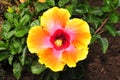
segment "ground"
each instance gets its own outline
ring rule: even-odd
[[[110,44],[109,48],[106,54],[103,54],[98,44],[97,43],[92,46],[89,54],[87,59],[85,60],[87,64],[86,65],[86,69],[88,69],[84,71],[86,71],[83,79],[81,80],[120,80],[120,42],[119,44],[120,40],[120,37],[112,37],[106,34],[104,36],[108,37]]]

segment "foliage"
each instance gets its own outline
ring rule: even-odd
[[[32,73],[35,74],[42,76],[40,80],[59,80],[60,78],[64,80],[63,76],[59,76],[64,73],[66,73],[69,75],[65,80],[67,80],[67,78],[71,77],[71,79],[78,79],[82,78],[77,74],[83,75],[84,71],[83,70],[83,66],[81,67],[82,64],[80,62],[75,69],[69,69],[66,67],[64,71],[55,73],[47,69],[46,68],[44,65],[38,64],[36,56],[30,54],[27,48],[26,43],[26,38],[29,30],[32,26],[41,24],[40,23],[40,17],[44,11],[54,6],[56,6],[68,9],[71,14],[72,17],[76,17],[82,18],[88,22],[89,23],[92,36],[91,44],[90,45],[96,43],[94,42],[98,42],[100,45],[103,52],[105,54],[109,46],[109,42],[107,38],[106,37],[102,37],[102,33],[109,33],[112,37],[120,36],[120,31],[117,31],[114,26],[116,23],[120,21],[120,15],[118,11],[118,8],[120,8],[120,0],[103,0],[103,5],[101,6],[94,6],[96,7],[91,6],[89,2],[88,1],[80,0],[46,0],[46,2],[45,3],[41,3],[37,1],[32,1],[28,0],[28,1],[19,5],[18,7],[14,6],[8,8],[4,15],[5,19],[4,23],[2,25],[2,34],[1,32],[2,39],[0,42],[0,61],[8,60],[9,64],[13,66],[13,72],[16,78],[19,80],[22,72],[22,70],[26,69],[29,71],[30,69]]]

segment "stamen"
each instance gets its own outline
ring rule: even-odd
[[[62,40],[60,39],[58,39],[55,41],[55,45],[59,47],[62,46]]]

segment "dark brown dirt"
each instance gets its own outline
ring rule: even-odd
[[[0,33],[1,35],[1,30],[2,32],[1,27],[1,26],[3,22],[3,19],[0,14]],[[1,40],[1,36],[0,35],[0,40]]]
[[[27,71],[23,71],[22,75],[20,79],[21,80],[39,80],[39,76],[38,75],[34,75],[31,73]],[[12,72],[13,71],[9,72],[11,74],[5,73],[8,75],[5,76],[5,80],[16,80],[16,79],[13,75],[12,73],[11,75]]]
[[[103,5],[103,0],[88,0],[90,5],[94,7],[101,6]]]
[[[107,33],[103,33],[103,35],[102,36],[107,38],[109,41],[109,48],[106,54],[103,54],[101,50],[100,45],[97,43],[96,43],[90,47],[90,52],[87,59],[85,61],[86,63],[85,68],[86,66],[85,74],[83,78],[80,80],[120,80],[120,37],[113,37],[109,34]],[[90,4],[90,5],[95,7],[97,6],[101,6],[103,5],[102,1],[104,0],[89,0]],[[115,25],[116,30],[120,30],[120,22],[116,24]],[[119,9],[118,11],[120,11]]]
[[[120,37],[116,37],[114,38],[109,36],[109,34],[107,35],[103,35],[109,38],[108,39],[110,44],[110,45],[108,50],[106,54],[103,54],[98,44],[96,43],[91,47],[90,52],[87,59],[86,60],[87,65],[86,66],[86,71],[83,79],[81,80],[120,80],[120,42],[119,44],[120,40]]]

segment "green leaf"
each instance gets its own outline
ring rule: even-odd
[[[22,53],[23,49],[23,45],[21,44],[20,44],[17,51],[19,55],[19,53]],[[16,49],[17,49],[17,48],[16,47]]]
[[[118,0],[118,5],[117,5],[119,8],[120,4],[120,0]]]
[[[45,66],[40,64],[41,63],[35,62],[34,62],[31,67],[31,70],[33,74],[39,74],[43,72],[46,68]]]
[[[106,53],[107,50],[109,45],[108,40],[105,38],[99,38],[101,47],[104,54],[105,53]]]
[[[6,48],[6,46],[4,42],[2,41],[0,41],[0,50],[5,50]]]
[[[104,1],[104,5],[105,5],[109,6],[111,3],[111,1],[109,0],[102,0]]]
[[[21,17],[22,17],[26,14],[30,14],[30,12],[28,8],[24,8],[24,9],[20,11],[22,12],[18,15]],[[26,7],[27,7],[27,6],[26,5]]]
[[[89,23],[94,23],[94,25],[96,25],[95,27],[97,28],[98,26],[97,26],[100,22],[97,22],[97,20],[99,20],[95,15],[90,15],[85,17],[85,20],[87,20],[87,22],[89,22]],[[96,24],[95,24],[96,23]],[[98,23],[98,24],[97,23]],[[96,24],[97,24],[97,25]]]
[[[120,6],[118,5],[120,0],[114,0],[113,2],[112,0],[112,5],[114,5],[116,7]]]
[[[73,0],[71,1],[71,5],[72,5],[75,10],[77,5],[78,7],[77,3],[78,5],[78,0]]]
[[[116,35],[119,36],[120,36],[120,31],[116,31]]]
[[[98,16],[102,16],[103,14],[102,10],[100,9],[102,8],[96,7],[89,10],[90,15],[91,14],[98,15]]]
[[[13,47],[15,46],[11,45],[10,48],[10,53],[13,55],[17,54],[17,52],[18,50]]]
[[[94,36],[93,34],[90,44],[93,44],[99,37],[100,39],[100,35],[99,34],[95,34]]]
[[[9,32],[3,32],[2,34],[2,38],[6,39],[5,40],[9,39],[14,35],[15,31],[13,30]]]
[[[27,48],[26,47],[23,49],[22,56],[20,56],[20,59],[19,59],[22,65],[24,65],[25,61],[26,54]]]
[[[30,21],[30,15],[26,14],[20,19],[20,24],[23,26],[24,25]]]
[[[88,12],[89,10],[89,6],[87,5],[82,4],[84,5],[79,5],[77,9],[75,11],[80,14],[84,14]]]
[[[112,23],[117,23],[119,20],[119,15],[118,15],[114,13],[113,12],[110,16],[110,19]]]
[[[112,9],[111,8],[107,6],[103,6],[102,9],[103,12],[110,12]]]
[[[48,9],[49,7],[47,4],[43,3],[36,3],[35,6],[35,8],[37,11],[38,12]]]
[[[12,55],[10,55],[8,59],[9,64],[12,65],[12,63],[14,56]]]
[[[21,40],[21,45],[24,45],[26,42],[26,38],[24,36]]]
[[[9,13],[13,13],[14,11],[13,7],[8,7],[7,12]]]
[[[14,48],[18,49],[21,44],[20,45],[20,41],[16,40],[14,40],[12,44]]]
[[[35,20],[31,23],[30,27],[31,25],[31,27],[35,26],[40,25],[40,23],[39,19]]]
[[[5,16],[10,23],[12,23],[14,18],[13,19],[13,14],[11,13],[5,13]]]
[[[115,8],[118,2],[118,0],[103,0],[105,6],[107,6],[112,9],[116,9]]]
[[[105,27],[112,36],[116,36],[116,32],[115,28],[111,25],[105,25]]]
[[[27,2],[20,4],[19,7],[21,10],[26,8],[28,4]],[[27,0],[27,1],[28,1],[29,0]]]
[[[55,6],[55,1],[53,0],[48,0],[46,1],[48,5],[53,6]]]
[[[60,7],[62,7],[70,1],[68,0],[59,0],[58,5]]]
[[[2,23],[2,28],[3,32],[9,32],[12,27],[11,23],[7,21],[4,21],[3,25]]]
[[[9,39],[14,35],[15,31],[13,29],[12,31],[8,32],[7,37],[7,39]]]
[[[15,37],[23,37],[27,32],[28,34],[28,30],[26,29],[23,29],[19,30],[18,32],[18,29],[15,33]]]
[[[22,65],[21,67],[20,63],[16,62],[14,62],[13,67],[13,73],[17,79],[18,80],[20,79],[22,70]]]
[[[69,5],[71,6],[67,6],[67,9],[70,13],[72,16],[73,10],[73,5]]]
[[[1,61],[5,59],[9,56],[9,53],[7,52],[0,52],[0,61]]]
[[[15,39],[17,40],[13,39],[13,42],[12,40],[10,45],[9,43],[10,47],[10,53],[13,55],[21,53],[23,49],[22,50],[22,45],[20,41],[20,40]]]
[[[19,27],[20,23],[19,25],[18,19],[14,18],[14,23],[15,27]]]
[[[93,20],[93,23],[96,30],[99,26],[101,21],[99,21],[101,20],[96,18],[96,20]]]

